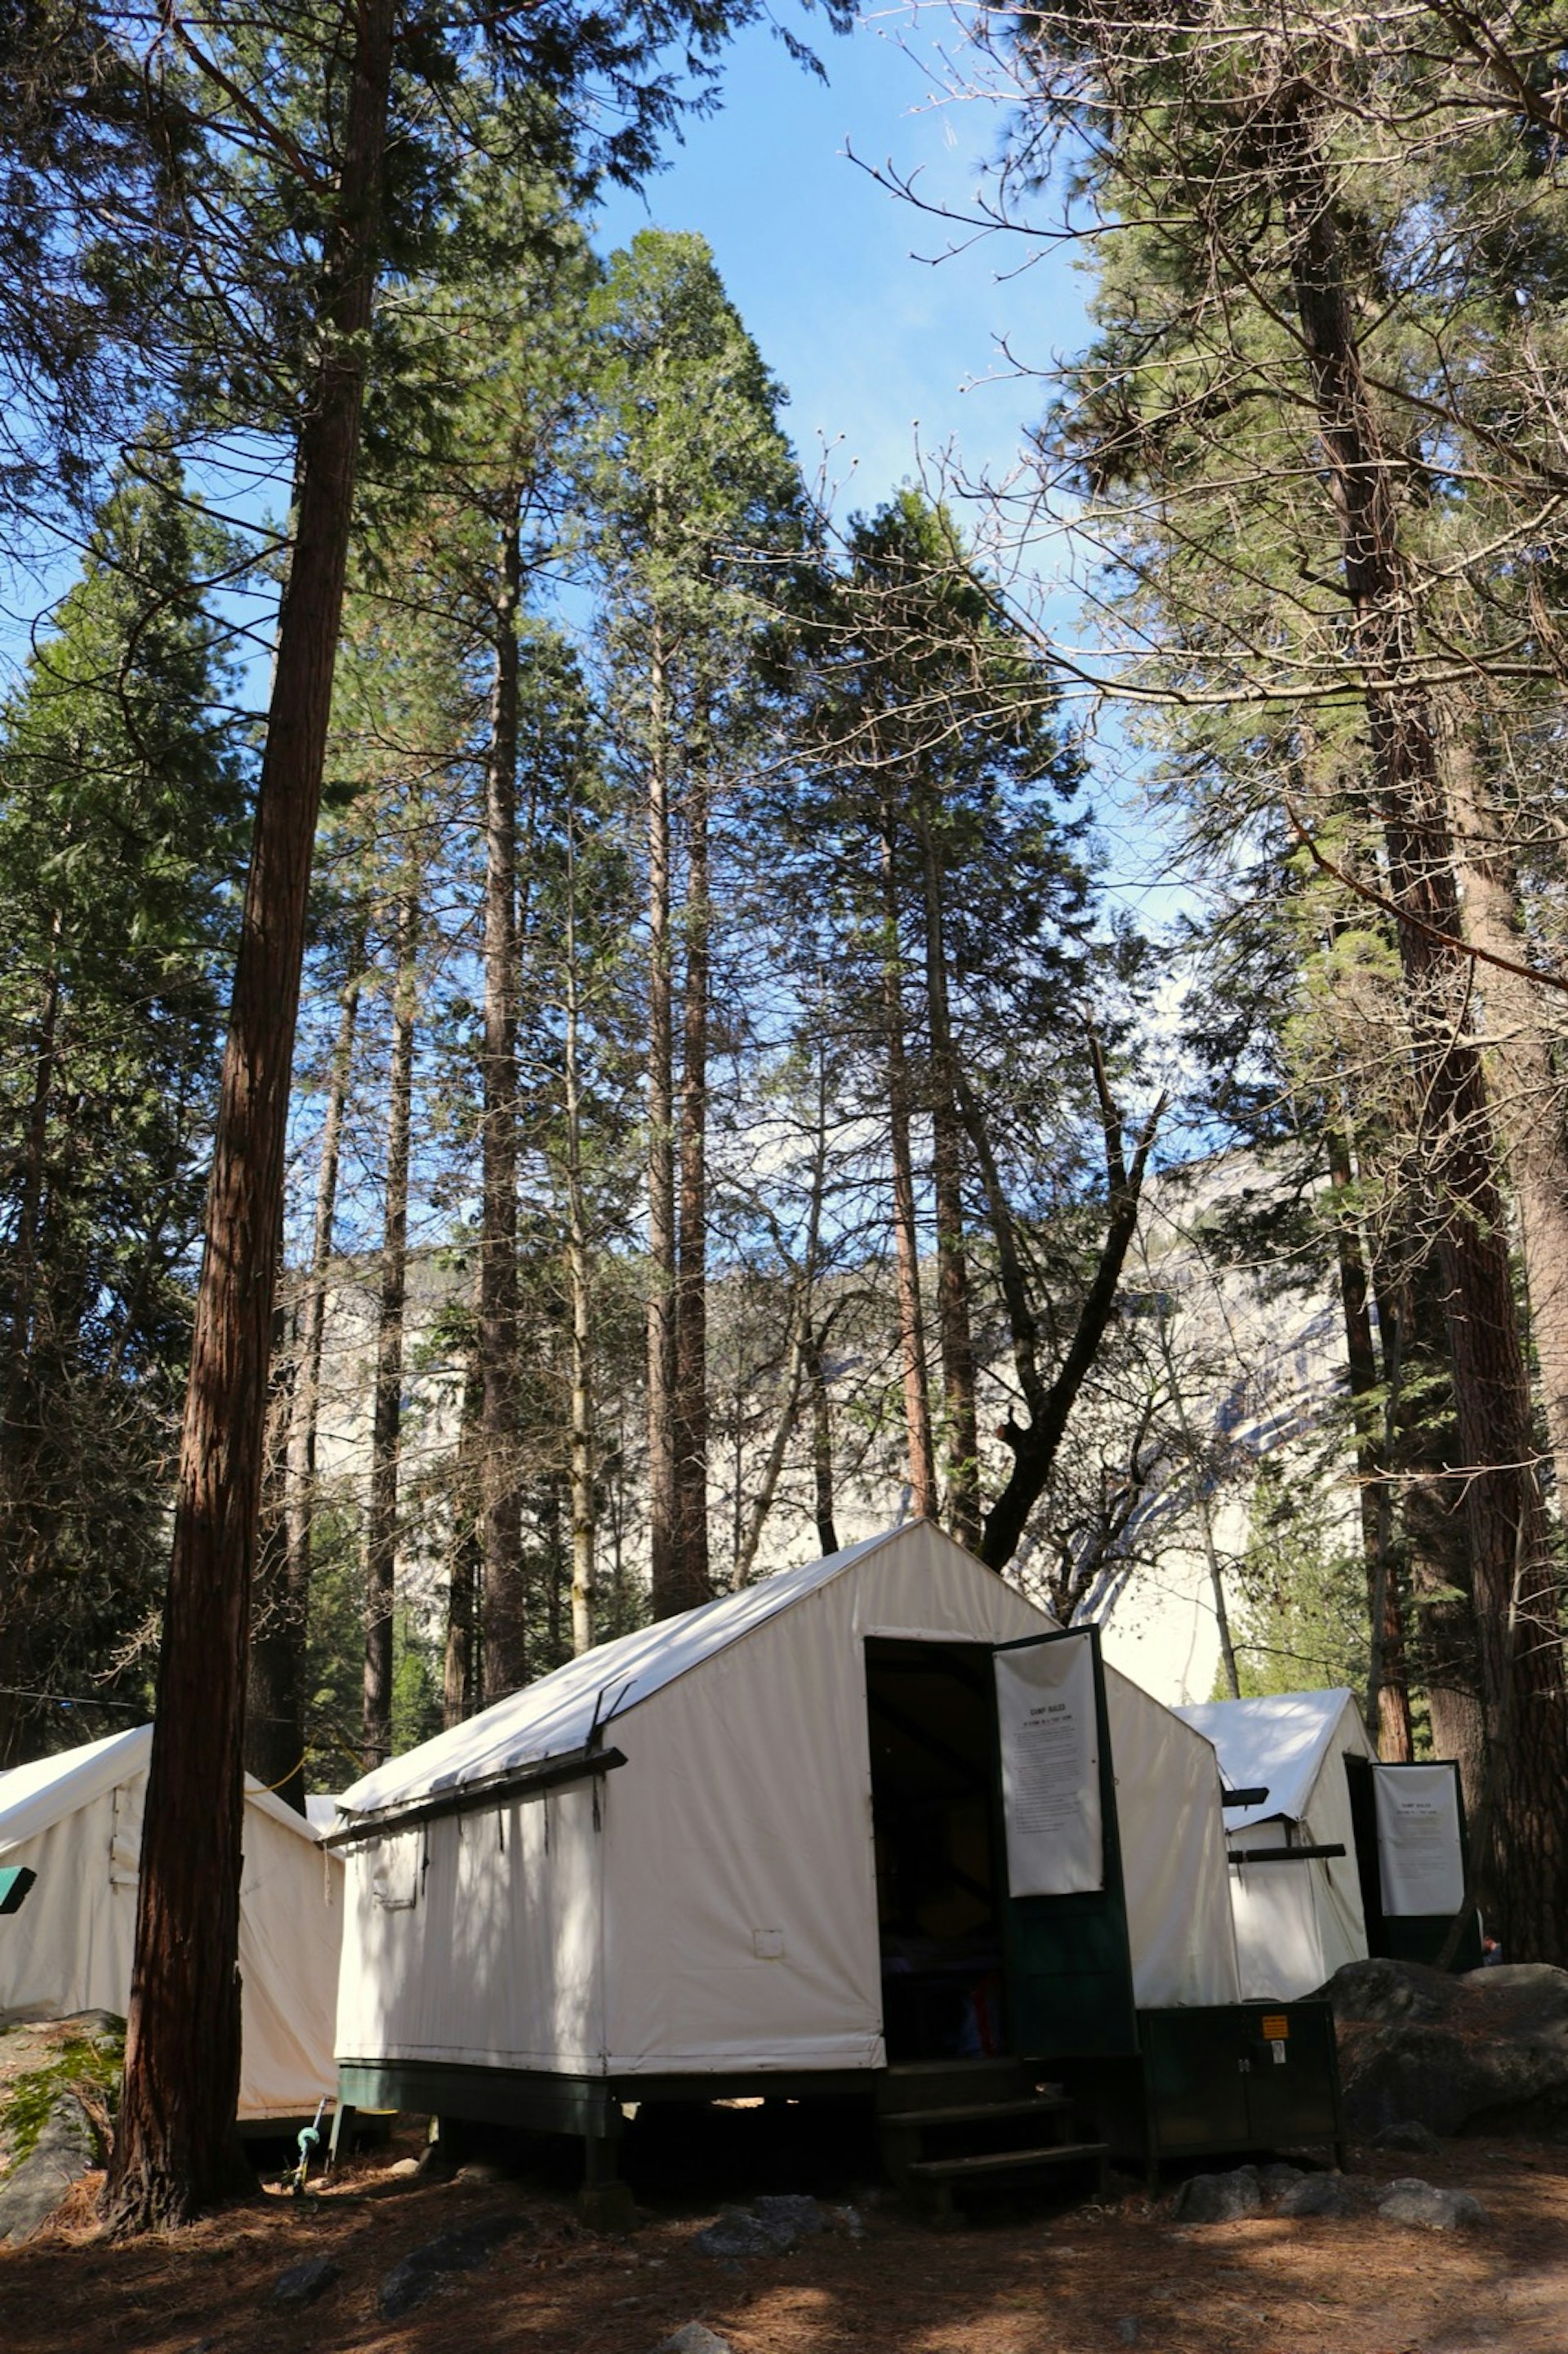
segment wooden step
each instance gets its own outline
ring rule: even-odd
[[[916,2111],[884,2112],[879,2122],[885,2129],[926,2129],[1063,2115],[1073,2112],[1077,2105],[1065,2095],[1055,2094]]]
[[[955,2105],[1015,2098],[1033,2092],[1039,2071],[1008,2055],[896,2063],[880,2073],[876,2088],[878,2108],[885,2115],[929,2110],[950,2099]]]
[[[937,2183],[1018,2170],[1089,2161],[1103,2162],[1108,2154],[1108,2144],[1098,2142],[1052,2146],[1041,2148],[912,2162],[906,2170],[910,2179]]]

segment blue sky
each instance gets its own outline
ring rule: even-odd
[[[814,44],[829,75],[826,86],[797,67],[766,27],[754,27],[727,51],[722,111],[693,124],[668,165],[638,196],[619,196],[603,211],[597,241],[607,251],[647,225],[705,234],[732,301],[791,399],[784,418],[810,480],[825,443],[841,510],[872,507],[916,470],[917,455],[956,446],[968,477],[1005,478],[1046,396],[998,350],[1004,337],[1014,358],[1042,370],[1086,341],[1086,281],[1061,251],[1002,235],[972,239],[879,186],[863,166],[891,164],[901,179],[915,175],[927,199],[968,213],[1005,125],[995,103],[945,99],[939,45],[962,45],[956,16],[942,5],[896,9],[838,39],[819,28]],[[1092,796],[1110,854],[1112,891],[1146,923],[1169,919],[1184,896],[1167,887],[1158,837],[1142,815],[1135,785],[1122,775],[1127,751],[1114,716],[1102,717]],[[1071,644],[1085,628],[1073,594],[1042,581],[1051,627]],[[1049,537],[1039,544],[1042,567],[1065,552]],[[810,33],[821,19],[791,17]]]
[[[1007,282],[1027,255],[1017,239],[991,238],[934,264],[958,232],[884,190],[850,156],[919,177],[931,199],[966,208],[1002,126],[993,107],[937,102],[936,43],[957,37],[947,10],[928,7],[914,19],[903,9],[835,38],[815,15],[789,19],[813,37],[830,80],[825,86],[794,64],[766,27],[753,27],[727,52],[722,112],[689,125],[684,144],[640,196],[619,196],[605,209],[599,241],[608,249],[645,225],[699,231],[708,239],[733,302],[791,398],[786,419],[810,479],[825,440],[837,444],[829,464],[853,505],[873,504],[915,471],[917,439],[930,451],[956,439],[970,470],[1006,471],[1040,400],[1040,388],[1009,374],[990,383],[1002,334],[1041,363],[1082,339],[1081,281],[1054,254]]]

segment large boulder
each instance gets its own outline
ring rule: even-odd
[[[99,2138],[94,2125],[73,2090],[58,2091],[28,2148],[0,2181],[0,2246],[14,2244],[29,2236],[52,2216],[76,2181],[100,2162]]]
[[[94,2010],[58,2020],[14,2021],[0,2032],[0,2246],[16,2243],[47,2222],[76,2181],[102,2161],[101,2126],[115,2105],[122,2058],[123,2021]]]
[[[1467,2132],[1568,2134],[1568,1972],[1545,1965],[1505,1965],[1451,1978],[1423,1967],[1381,1959],[1345,1966],[1324,1989],[1335,2010],[1346,2123],[1353,2132],[1372,2136],[1412,2122],[1443,2137]]]

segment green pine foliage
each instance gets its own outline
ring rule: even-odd
[[[1259,1469],[1252,1494],[1248,1541],[1237,1574],[1234,1639],[1238,1677],[1242,1697],[1341,1687],[1360,1692],[1365,1689],[1368,1661],[1366,1568],[1353,1528],[1338,1540],[1323,1527],[1321,1490],[1314,1479],[1298,1479],[1273,1460]],[[1218,1684],[1213,1698],[1229,1696]]]
[[[144,1689],[144,1622],[155,1604],[226,984],[245,832],[245,751],[228,722],[229,683],[220,628],[205,603],[203,580],[228,551],[185,494],[177,467],[154,445],[135,453],[101,512],[78,579],[0,716],[0,1021],[10,1048],[0,1061],[0,1760],[27,1734],[76,1737],[125,1720],[79,1708],[68,1722],[37,1712],[49,1694],[128,1698]]]

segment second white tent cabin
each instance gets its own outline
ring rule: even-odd
[[[0,1865],[24,1867],[37,1878],[16,1914],[0,1922],[0,2024],[101,2009],[123,2017],[130,1999],[143,1825],[153,1739],[153,1726],[144,1725],[0,1773]],[[238,1961],[241,1990],[242,2059],[238,2116],[243,2132],[265,2137],[292,2129],[337,2094],[332,2029],[343,1924],[343,1867],[303,1818],[246,1776]]]
[[[1345,1758],[1377,1759],[1353,1694],[1346,1689],[1210,1702],[1176,1712],[1213,1744],[1226,1782],[1233,1790],[1263,1789],[1266,1797],[1226,1813],[1233,1864],[1231,1887],[1243,1996],[1258,2000],[1305,1996],[1323,1987],[1341,1965],[1367,1957],[1368,1942]]]
[[[1104,2086],[1140,2113],[1144,2020],[1234,2016],[1239,1990],[1217,1763],[1209,1742],[1102,1662],[1094,1631],[1066,1632],[933,1526],[921,1521],[605,1645],[365,1777],[340,1800],[349,1876],[337,2044],[344,2103],[581,2134],[591,2183],[610,2172],[623,2105],[662,2100],[874,2092],[898,2171],[931,2177],[1009,2162],[1009,2151],[929,2149],[922,2117],[1011,2103],[1040,2145],[1084,2133],[1069,2099],[1034,2094],[1043,2059],[1098,2117]]]

